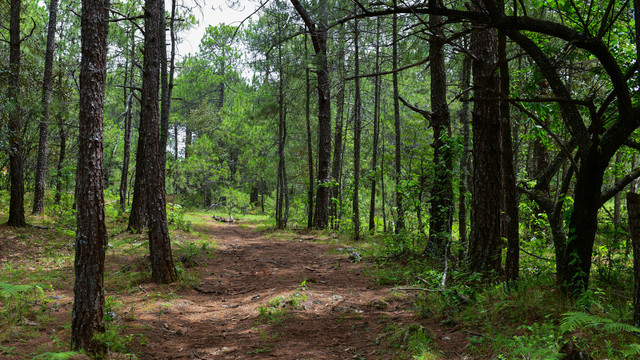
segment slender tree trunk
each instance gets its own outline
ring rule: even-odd
[[[344,79],[344,56],[345,32],[342,26],[339,31],[338,50],[337,57],[338,77],[341,78],[336,96],[336,112],[333,157],[331,178],[338,181],[337,185],[332,187],[331,215],[333,218],[332,228],[337,228],[338,213],[338,204],[337,199],[341,198],[341,184],[340,180],[341,166],[343,159],[343,137],[344,117],[345,89],[346,85]]]
[[[463,149],[460,161],[460,176],[458,216],[460,250],[459,259],[463,259],[467,256],[468,233],[467,227],[468,205],[467,194],[470,182],[470,138],[469,109],[469,96],[467,90],[469,88],[471,79],[471,68],[472,64],[470,55],[464,54],[462,68],[462,89],[463,93],[461,97],[462,106],[459,115],[463,136]],[[468,50],[468,38],[466,38],[466,47]]]
[[[376,183],[378,175],[377,166],[378,168],[378,158],[380,111],[380,83],[381,77],[378,75],[374,77],[374,120],[372,162],[371,186],[369,220],[369,231],[375,232],[376,187]],[[377,20],[376,43],[375,54],[376,52],[375,63],[374,73],[380,73],[380,31],[381,21],[379,17]]]
[[[308,66],[306,66],[305,71],[306,88],[305,115],[307,135],[307,150],[309,179],[309,183],[307,195],[308,199],[308,218],[307,227],[310,228],[313,226],[313,215],[314,185],[315,185],[312,141],[312,137],[310,115],[310,98],[311,94],[310,75],[310,71]],[[305,57],[308,57],[307,38],[305,34]]]
[[[434,177],[431,192],[431,207],[430,212],[429,239],[438,253],[445,253],[445,247],[451,235],[452,210],[453,205],[452,170],[452,154],[449,142],[451,135],[450,115],[446,96],[447,92],[447,81],[444,52],[444,34],[442,26],[443,21],[441,16],[431,15],[429,21],[430,28],[433,34],[430,38],[429,54],[430,58],[431,90],[431,105],[432,109],[431,124],[433,129],[434,137],[432,146],[434,150]],[[430,0],[429,5],[434,8],[443,7],[442,0]]]
[[[358,21],[357,18],[354,22],[354,43],[355,51],[354,58],[355,66],[354,70],[356,78],[355,79],[355,93],[354,116],[354,183],[353,206],[353,214],[354,240],[359,240],[360,236],[360,222],[359,199],[360,172],[361,140],[361,106],[360,79],[357,77],[360,71],[359,36]]]
[[[124,117],[125,127],[123,157],[123,163],[119,193],[120,207],[120,211],[124,212],[126,205],[128,176],[130,160],[132,131],[132,122],[133,114],[132,110],[133,104],[133,91],[135,68],[135,30],[132,24],[130,28],[131,38],[131,47],[126,66],[130,66],[130,71],[128,67],[125,71],[126,71],[123,90],[123,97],[125,109],[125,119]]]
[[[11,188],[10,193],[10,203],[8,225],[12,226],[21,227],[26,225],[24,210],[24,185],[22,155],[22,142],[21,133],[23,125],[20,102],[20,63],[21,59],[20,48],[21,43],[20,34],[20,22],[21,0],[11,0],[10,5],[10,33],[9,50],[10,54],[9,67],[11,72],[8,93],[9,100],[13,107],[10,112],[9,119],[9,167]]]
[[[331,191],[330,185],[331,181],[331,108],[330,85],[330,71],[327,56],[327,39],[328,25],[326,21],[327,13],[327,3],[324,1],[320,3],[321,21],[318,27],[309,16],[298,0],[291,0],[292,4],[304,21],[310,33],[316,54],[318,66],[317,70],[318,92],[319,103],[318,107],[319,111],[318,142],[318,182],[316,200],[316,206],[314,224],[316,228],[323,229],[328,226]]]
[[[71,329],[71,345],[74,350],[84,349],[92,353],[101,353],[105,351],[103,344],[95,340],[94,335],[104,331],[103,318],[105,301],[104,296],[104,266],[107,237],[105,222],[103,187],[103,116],[104,96],[107,66],[107,45],[109,0],[82,0],[82,31],[79,121],[79,149],[76,192],[77,208],[77,225],[76,238],[74,299]]]
[[[40,134],[36,170],[36,174],[34,194],[34,199],[32,213],[37,214],[44,212],[44,203],[47,163],[48,141],[49,123],[50,117],[49,108],[51,96],[53,64],[55,45],[56,19],[58,6],[58,0],[51,0],[49,7],[49,22],[48,26],[43,85],[42,100],[42,118],[39,127]]]
[[[498,36],[498,50],[500,77],[500,90],[501,98],[505,100],[500,102],[501,130],[501,144],[502,148],[501,157],[503,191],[504,213],[504,223],[505,228],[503,232],[504,236],[507,240],[507,249],[505,269],[507,280],[511,282],[516,281],[519,276],[519,224],[518,195],[514,165],[513,147],[510,110],[510,104],[507,100],[510,95],[510,78],[508,62],[506,51],[506,36],[503,31],[499,31]],[[504,1],[500,0],[503,8],[504,8]]]
[[[499,91],[499,82],[496,74],[497,58],[497,38],[495,30],[474,24],[471,39],[471,52],[474,56],[472,69],[474,92],[473,96],[475,100],[472,115],[473,137],[473,178],[471,216],[471,233],[468,254],[470,271],[482,273],[486,276],[502,274],[501,261],[502,241],[500,231],[501,201],[495,201],[502,198],[501,181],[495,179],[500,179],[502,174],[500,156],[495,156],[501,152],[500,139],[500,110],[498,102],[483,100],[495,98]]]
[[[60,146],[58,162],[56,166],[56,173],[57,177],[56,182],[56,192],[54,198],[54,204],[60,204],[61,198],[62,189],[63,181],[63,176],[62,171],[66,155],[66,133],[63,120],[62,112],[59,112],[58,117],[58,121],[60,142]]]
[[[286,172],[285,161],[286,121],[284,91],[284,76],[281,44],[278,48],[279,86],[279,110],[278,133],[278,164],[277,193],[276,216],[276,224],[278,229],[284,229],[287,225],[287,220],[285,204],[287,197]]]
[[[159,80],[161,61],[161,47],[166,46],[162,41],[164,29],[162,19],[164,15],[162,0],[145,0],[145,41],[141,103],[142,109],[141,113],[140,138],[145,150],[144,164],[137,165],[145,168],[145,183],[148,194],[147,211],[149,231],[148,230],[151,262],[152,278],[156,283],[169,283],[175,280],[176,276],[166,218],[166,209],[162,163],[161,149],[159,128],[160,124],[160,117],[158,100]]]
[[[394,116],[395,134],[395,196],[397,212],[397,216],[395,228],[395,232],[398,233],[405,228],[403,202],[401,187],[401,153],[401,128],[399,104],[398,73],[395,71],[398,67],[398,35],[397,14],[393,13],[393,40],[392,53],[393,85]],[[394,7],[397,6],[397,0],[394,0]]]

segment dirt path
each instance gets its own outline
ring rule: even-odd
[[[409,302],[390,295],[390,290],[371,287],[370,281],[363,273],[364,265],[350,262],[347,255],[334,249],[338,246],[319,243],[312,240],[273,240],[237,225],[212,223],[207,229],[197,229],[215,237],[218,246],[213,257],[200,267],[206,267],[206,274],[201,282],[191,290],[179,294],[179,298],[163,302],[156,311],[140,313],[138,319],[146,324],[149,342],[140,350],[142,359],[261,359],[266,358],[289,359],[396,359],[399,351],[386,338],[390,328],[414,321]],[[261,306],[265,310],[284,309],[286,315],[259,316]],[[297,303],[271,306],[277,298],[290,300],[293,295]]]

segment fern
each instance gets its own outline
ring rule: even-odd
[[[72,356],[81,354],[82,353],[71,351],[67,352],[54,353],[50,352],[41,354],[32,358],[32,360],[67,360],[71,358]]]
[[[28,292],[34,289],[43,290],[39,285],[17,285],[5,283],[0,283],[0,297],[7,299],[19,294]]]
[[[600,328],[605,331],[612,333],[625,332],[640,333],[640,328],[632,325],[615,321],[611,319],[595,315],[588,314],[583,312],[569,312],[564,314],[563,313],[564,318],[560,326],[560,331],[564,333],[573,331],[579,328],[586,327]]]
[[[627,346],[622,352],[625,357],[629,357],[636,356],[640,355],[640,344],[634,343],[627,345]]]

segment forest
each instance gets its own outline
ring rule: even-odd
[[[0,5],[0,119],[0,359],[637,359],[640,355],[640,38],[640,0],[210,0],[205,2],[186,0],[8,0]],[[208,16],[221,17],[207,27],[194,52],[182,51],[187,35]],[[224,23],[228,12],[246,12],[244,21]]]

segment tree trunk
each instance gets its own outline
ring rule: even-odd
[[[166,45],[162,42],[162,34],[165,30],[163,26],[164,9],[162,0],[145,0],[145,41],[142,90],[141,99],[140,142],[144,144],[144,164],[138,164],[139,168],[144,166],[146,190],[148,192],[147,209],[148,213],[149,241],[152,275],[153,280],[158,283],[169,283],[175,280],[176,276],[166,218],[166,208],[161,154],[159,128],[160,122],[159,106],[158,102],[159,78],[161,59],[161,47]]]
[[[506,48],[506,35],[501,30],[498,34],[498,48],[500,79],[500,90],[501,98],[506,101],[500,101],[501,133],[501,156],[504,213],[504,229],[503,233],[507,241],[507,249],[505,270],[508,281],[513,282],[517,280],[519,276],[519,214],[518,203],[519,203],[514,166],[513,145],[510,112],[510,104],[507,100],[510,95],[510,78]]]
[[[139,130],[138,142],[136,156],[135,179],[133,197],[130,215],[129,214],[128,231],[135,233],[140,233],[147,225],[147,204],[148,200],[147,195],[147,190],[145,171],[146,164],[145,153],[146,153],[145,146],[143,139],[143,131]],[[142,118],[143,109],[141,112],[139,129],[143,129]]]
[[[21,133],[23,125],[21,112],[20,99],[20,63],[21,59],[20,48],[21,43],[20,34],[20,22],[21,0],[11,0],[10,5],[10,35],[9,48],[10,56],[9,62],[10,74],[10,84],[8,90],[8,97],[10,102],[13,106],[10,112],[9,119],[9,167],[11,188],[10,193],[10,203],[8,225],[11,226],[22,227],[26,225],[24,210],[24,183],[22,157],[22,142]]]
[[[633,325],[640,326],[640,195],[630,192],[627,195],[627,203],[630,233],[633,245],[633,257],[634,279],[634,287],[633,306],[634,310],[633,321]]]
[[[378,175],[377,167],[378,165],[378,156],[380,116],[380,95],[381,91],[380,76],[376,75],[374,78],[374,123],[372,153],[372,163],[371,186],[369,220],[369,231],[375,232],[376,187],[376,183]],[[378,17],[377,22],[375,58],[375,67],[374,72],[379,74],[380,68],[380,31],[381,21]]]
[[[125,127],[123,157],[123,162],[119,192],[120,207],[120,211],[124,212],[126,206],[127,194],[127,185],[130,160],[132,131],[132,122],[133,92],[135,64],[135,30],[132,24],[130,28],[131,36],[131,47],[129,57],[127,58],[125,79],[124,78],[125,87],[123,87],[123,97],[125,109],[125,119],[124,117]],[[130,69],[127,66],[130,66]]]
[[[287,220],[285,204],[287,196],[286,171],[285,158],[286,132],[286,111],[284,95],[284,77],[281,44],[278,48],[279,86],[279,96],[278,100],[279,108],[278,135],[278,161],[277,188],[276,211],[276,227],[279,229],[284,229],[287,225]]]
[[[588,289],[593,248],[597,226],[597,218],[604,172],[606,168],[598,160],[599,142],[597,133],[581,157],[580,166],[576,175],[573,210],[570,217],[569,228],[569,237],[564,258],[564,273],[559,275],[560,283],[570,295],[577,296]]]
[[[338,212],[338,204],[337,200],[341,197],[341,189],[340,178],[343,154],[343,139],[345,92],[344,67],[345,67],[344,50],[345,43],[344,28],[341,26],[338,44],[337,62],[338,76],[341,80],[338,86],[338,90],[336,96],[336,112],[333,157],[331,178],[339,182],[332,187],[331,215],[333,218],[332,228],[337,228]]]
[[[66,132],[64,128],[64,125],[62,113],[61,111],[58,116],[59,117],[58,121],[60,142],[60,146],[58,162],[56,166],[56,173],[57,177],[56,182],[56,190],[54,198],[54,204],[60,204],[61,198],[62,189],[63,181],[63,177],[62,170],[64,165],[64,161],[66,156]]]
[[[398,77],[398,73],[395,71],[398,67],[398,37],[397,14],[393,13],[393,40],[392,53],[393,85],[394,118],[395,136],[395,196],[397,212],[397,217],[395,227],[396,234],[405,228],[404,219],[403,201],[402,197],[401,184],[401,134],[399,102]],[[394,0],[394,7],[397,6],[397,0]]]
[[[331,181],[331,108],[330,85],[330,71],[327,56],[327,39],[328,25],[326,21],[327,11],[327,3],[322,1],[320,10],[322,20],[318,27],[314,21],[313,21],[298,0],[291,0],[292,3],[296,10],[302,18],[310,32],[317,59],[318,103],[319,115],[318,124],[318,182],[316,200],[316,206],[314,224],[316,228],[323,229],[328,226],[331,191],[330,185]]]
[[[107,235],[105,220],[103,189],[103,118],[104,92],[106,76],[108,18],[109,0],[82,0],[82,31],[79,121],[79,149],[76,192],[77,206],[77,219],[74,298],[71,329],[71,345],[74,350],[84,349],[92,353],[104,352],[103,344],[95,340],[94,335],[104,331],[103,318],[105,301],[104,296],[104,266]]]
[[[310,117],[310,90],[311,92],[310,83],[310,73],[309,66],[306,66],[305,71],[306,90],[305,107],[305,116],[307,135],[307,155],[309,178],[309,182],[307,194],[308,202],[308,218],[307,227],[310,228],[313,226],[313,205],[314,195],[313,197],[315,183],[314,174],[312,141],[312,137]],[[307,38],[305,34],[305,57],[308,57]]]
[[[497,37],[494,29],[486,29],[483,25],[474,24],[471,39],[471,52],[474,56],[472,67],[474,94],[475,99],[472,116],[473,138],[473,178],[471,216],[471,232],[469,241],[468,260],[469,271],[481,273],[486,276],[502,274],[501,261],[502,240],[500,231],[501,201],[497,200],[502,198],[501,179],[501,157],[496,155],[501,153],[500,138],[500,113],[499,102],[483,99],[494,99],[499,92],[499,83],[495,72],[497,64]]]
[[[429,21],[431,30],[429,54],[430,59],[431,91],[431,105],[432,111],[431,122],[434,138],[432,146],[434,150],[434,174],[433,185],[431,189],[431,207],[430,211],[429,240],[434,247],[437,253],[445,253],[445,247],[451,235],[451,230],[453,199],[452,176],[452,153],[449,139],[451,135],[450,115],[446,96],[447,92],[447,81],[444,52],[444,34],[442,26],[443,21],[441,16],[431,15]],[[430,7],[439,8],[443,6],[442,0],[429,0]]]
[[[359,200],[360,167],[361,128],[361,107],[360,80],[358,77],[360,71],[359,36],[358,22],[357,18],[354,22],[354,33],[355,61],[354,76],[356,76],[355,81],[354,127],[354,182],[353,205],[353,214],[354,240],[359,240],[360,236],[360,223]]]
[[[53,61],[55,45],[56,20],[58,5],[58,0],[51,0],[49,7],[49,19],[46,48],[42,98],[42,117],[39,128],[40,133],[36,171],[33,208],[31,213],[38,214],[44,212],[44,203],[47,163],[48,141],[49,123],[50,117],[49,108],[51,97]]]
[[[463,136],[463,148],[460,160],[460,178],[459,195],[458,218],[460,249],[459,257],[460,261],[466,257],[468,241],[467,219],[468,213],[467,214],[468,205],[467,194],[469,187],[470,179],[470,142],[469,105],[469,96],[466,90],[469,88],[471,79],[471,68],[472,64],[470,55],[463,54],[462,75],[462,89],[463,93],[461,97],[462,106],[459,115]],[[469,42],[467,37],[465,47],[468,48]]]

